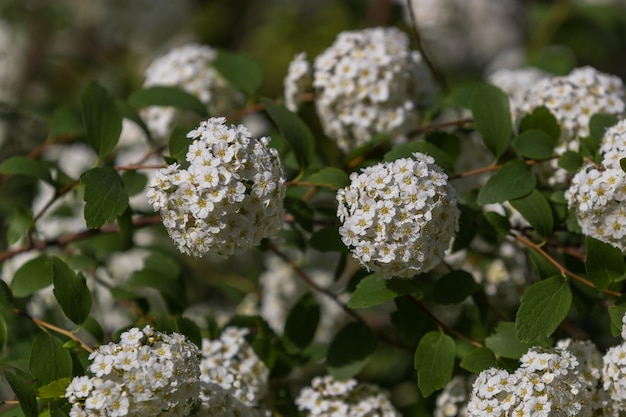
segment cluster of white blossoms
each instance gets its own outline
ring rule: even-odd
[[[289,64],[287,76],[285,78],[283,83],[285,92],[284,93],[286,107],[293,112],[297,111],[298,107],[298,96],[312,86],[312,81],[311,66],[306,56],[306,53],[302,52],[297,54]]]
[[[310,386],[302,388],[295,401],[297,408],[306,416],[333,417],[337,416],[348,417],[400,417],[400,413],[394,408],[386,394],[378,387],[371,384],[359,383],[354,379],[343,381],[337,380],[330,376],[314,377]]]
[[[170,335],[155,331],[148,326],[142,329],[133,328],[121,334],[121,341],[101,346],[88,356],[92,362],[89,369],[93,377],[83,376],[73,378],[66,390],[66,396],[71,404],[70,417],[98,416],[115,417],[144,415],[182,417],[188,415],[200,396],[200,350],[182,335],[175,333]]]
[[[224,256],[240,253],[260,243],[261,239],[269,236],[282,226],[284,215],[283,202],[286,188],[281,164],[276,149],[269,147],[269,137],[254,139],[243,125],[226,127],[224,118],[211,118],[186,135],[193,140],[185,157],[190,166],[186,169],[175,163],[157,172],[148,185],[147,196],[155,211],[160,211],[166,229],[178,248],[183,253],[200,257],[208,253]]]
[[[487,81],[499,88],[508,95],[509,99],[511,113],[514,120],[525,100],[525,96],[528,90],[538,82],[545,79],[549,79],[551,75],[545,71],[532,67],[515,69],[500,69],[493,72],[487,77]]]
[[[420,53],[409,49],[409,41],[406,34],[395,28],[372,28],[356,31],[347,31],[340,33],[334,43],[315,59],[313,67],[313,85],[316,96],[315,104],[325,135],[336,140],[340,149],[346,152],[363,145],[378,134],[387,135],[395,144],[404,141],[407,134],[418,127],[420,109],[431,106],[434,98],[434,86],[428,69]],[[306,81],[308,66],[303,55],[297,55],[291,67],[285,83],[292,86],[287,92],[287,102],[292,104],[298,92],[297,86]]]
[[[212,65],[218,53],[209,46],[197,44],[188,44],[173,49],[153,61],[145,71],[145,79],[143,87],[164,86],[177,87],[196,97],[207,106],[208,113],[213,116],[223,116],[235,110],[244,103],[244,95],[234,88]],[[142,110],[140,114],[152,135],[162,139],[170,135],[175,124],[195,124],[199,121],[197,116],[171,107],[152,106]]]
[[[614,126],[606,130],[600,148],[602,159],[600,166],[590,162],[582,167],[574,176],[569,187],[565,193],[569,209],[574,210],[579,224],[584,234],[615,246],[626,253],[626,173],[620,168],[620,159],[626,157],[626,120],[622,120]]]
[[[364,267],[377,273],[384,278],[398,277],[409,278],[419,273],[427,272],[436,266],[442,259],[458,229],[459,212],[456,202],[455,190],[447,181],[447,176],[439,166],[435,165],[432,157],[419,153],[414,153],[412,158],[403,158],[390,162],[381,163],[362,169],[361,174],[354,172],[350,175],[351,185],[339,190],[336,197],[338,201],[337,215],[342,223],[339,230],[343,242]]]
[[[468,378],[458,375],[452,378],[437,397],[436,402],[436,407],[433,413],[433,417],[463,417],[467,416],[467,402],[469,394],[468,387]]]
[[[219,339],[212,340],[205,338],[202,342],[202,357],[200,365],[202,388],[200,397],[203,402],[217,401],[214,397],[224,398],[228,395],[234,398],[230,403],[240,408],[244,406],[248,408],[258,406],[267,392],[268,384],[269,370],[255,353],[245,337],[248,333],[248,329],[229,327],[222,331]]]
[[[602,376],[603,388],[608,395],[610,399],[609,403],[612,414],[606,412],[605,415],[616,416],[622,415],[626,408],[626,314],[622,319],[622,326],[621,337],[624,342],[619,345],[611,347],[606,353],[603,358]]]

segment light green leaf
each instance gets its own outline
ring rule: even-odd
[[[572,295],[569,286],[563,277],[559,276],[555,276],[535,283],[528,288],[522,297],[520,307],[517,313],[515,325],[517,338],[523,342],[529,342],[536,341],[542,338],[549,337],[568,314],[572,300]]]
[[[489,349],[484,347],[480,347],[473,350],[462,359],[460,366],[470,372],[477,374],[486,369],[497,367],[497,362],[494,353]]]
[[[35,292],[52,284],[53,280],[53,275],[52,260],[44,254],[27,262],[17,270],[11,282],[11,289],[14,296],[20,298],[27,297],[31,295]]]
[[[46,385],[56,380],[63,378],[72,376],[72,359],[68,350],[63,347],[63,343],[56,337],[46,332],[40,332],[35,337],[33,341],[32,348],[29,360],[29,370],[32,376],[36,379],[38,387]]]
[[[513,140],[513,147],[519,155],[525,158],[538,160],[547,159],[553,155],[553,151],[557,141],[551,137],[548,133],[540,130],[531,129],[522,133]]]
[[[531,193],[521,198],[510,200],[510,204],[524,217],[543,239],[546,239],[552,232],[554,222],[552,210],[549,203],[542,193],[534,189]]]
[[[34,223],[32,211],[24,209],[20,207],[16,207],[11,214],[6,219],[6,223],[8,226],[6,235],[8,244],[12,244],[16,243],[21,239],[25,238]]]
[[[449,336],[440,331],[431,331],[422,337],[416,349],[414,359],[414,365],[417,372],[417,380],[420,391],[424,397],[427,397],[437,390],[443,388],[450,380],[454,366],[455,350],[455,341]]]
[[[67,388],[71,382],[71,378],[67,377],[68,378],[62,378],[58,380],[52,382],[37,389],[37,397],[40,399],[47,399],[64,398],[66,393]]]
[[[77,274],[64,263],[60,258],[54,257],[52,261],[53,263],[53,283],[54,287],[53,291],[56,299],[64,313],[71,321],[78,325],[82,324],[88,316],[91,308],[91,295],[87,286],[86,281],[81,272]]]
[[[306,349],[312,343],[320,318],[320,307],[315,297],[310,293],[306,293],[299,300],[290,311],[284,327],[283,340],[288,350],[295,352]]]
[[[367,308],[378,305],[402,295],[409,294],[418,290],[417,286],[411,280],[401,279],[383,279],[374,274],[370,274],[362,279],[358,284],[355,290],[352,294],[348,303],[348,306],[353,309]]]
[[[112,167],[97,167],[84,172],[81,176],[81,183],[85,186],[84,199],[86,203],[84,210],[84,214],[86,222],[88,228],[95,229],[104,225],[105,223],[113,221],[127,209],[129,199],[122,180],[117,172]]]
[[[212,64],[214,68],[236,88],[250,95],[254,93],[261,85],[263,80],[262,70],[259,64],[244,54],[228,52],[221,50]]]
[[[508,147],[512,138],[513,130],[511,115],[508,96],[495,86],[485,84],[477,87],[473,93],[470,104],[477,130],[481,135],[485,144],[498,159]]]
[[[545,338],[538,343],[530,342],[523,343],[517,338],[515,327],[515,323],[502,321],[497,325],[495,330],[485,341],[485,346],[493,351],[498,356],[503,358],[518,359],[532,347],[536,345],[544,345],[549,344]]]
[[[36,397],[36,391],[34,385],[29,382],[28,378],[21,373],[22,372],[14,374],[6,370],[3,374],[12,390],[16,396],[25,417],[38,417],[38,407]]]
[[[323,187],[329,188],[335,190],[348,186],[350,183],[349,175],[342,170],[337,168],[331,167],[326,167],[311,175],[307,182]]]
[[[101,86],[97,82],[92,82],[84,92],[81,98],[81,111],[86,133],[86,141],[96,152],[100,158],[103,158],[111,152],[115,147],[119,139],[122,128],[122,116],[117,106],[113,97]]]
[[[480,289],[480,285],[477,284],[471,274],[462,270],[457,270],[449,273],[437,280],[434,287],[433,296],[435,301],[440,304],[459,304],[476,291]]]
[[[154,86],[134,91],[128,98],[128,102],[133,106],[138,107],[161,106],[172,107],[180,109],[192,111],[200,116],[205,117],[209,116],[206,105],[197,97],[178,87],[172,86]]]
[[[339,234],[338,227],[329,227],[327,228],[319,229],[312,234],[309,240],[309,246],[322,252],[336,252],[345,253],[349,252],[348,248],[344,244]]]
[[[623,325],[623,318],[626,313],[626,304],[619,304],[608,307],[608,310],[610,318],[610,328],[612,336],[620,336],[622,331]]]
[[[49,167],[44,161],[31,159],[24,156],[15,156],[7,159],[0,163],[0,174],[21,175],[40,179],[50,184],[55,184],[51,176]]]
[[[519,160],[514,160],[506,163],[492,176],[488,180],[484,186],[480,191],[477,198],[477,204],[482,205],[493,203],[500,203],[509,200],[522,197],[528,194],[535,188],[537,180],[535,176],[531,171],[527,164]]]
[[[600,290],[606,289],[615,281],[623,276],[626,271],[622,252],[614,246],[588,236],[586,238],[586,252],[585,267],[588,279],[592,281],[596,288]]]
[[[326,365],[329,373],[337,379],[343,380],[351,378],[357,374],[369,360],[376,349],[377,343],[377,338],[375,333],[367,326],[359,322],[352,322],[343,327],[335,336],[328,349],[327,360]]]

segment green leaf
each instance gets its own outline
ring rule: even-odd
[[[71,321],[78,325],[82,324],[88,316],[91,308],[91,295],[86,285],[86,281],[81,272],[77,274],[71,269],[59,258],[53,257],[53,270],[54,274],[53,279],[54,288],[53,291],[56,299],[64,313]]]
[[[14,296],[20,298],[31,296],[35,292],[52,284],[53,276],[52,260],[44,254],[27,262],[17,270],[11,282],[11,289]]]
[[[491,150],[494,155],[499,158],[509,146],[513,132],[513,128],[508,96],[495,86],[485,84],[479,86],[475,89],[471,99],[470,106],[478,132],[480,133],[487,148]]]
[[[532,347],[536,345],[543,345],[547,344],[545,339],[538,343],[530,342],[523,343],[517,338],[515,327],[515,323],[502,321],[498,323],[495,330],[485,341],[485,346],[493,351],[498,356],[503,358],[518,359],[528,351]]]
[[[447,153],[431,143],[427,142],[421,142],[413,141],[395,146],[383,156],[383,160],[388,162],[403,158],[410,158],[414,159],[413,153],[418,152],[431,156],[435,159],[435,163],[439,166],[448,174],[452,174],[454,170],[454,165],[451,158]]]
[[[172,107],[184,110],[189,110],[203,117],[209,117],[206,105],[197,97],[178,87],[172,86],[154,86],[132,92],[127,101],[133,106],[138,107],[161,106]]]
[[[525,218],[541,237],[545,240],[551,234],[554,224],[553,214],[550,205],[544,195],[535,189],[531,193],[521,198],[510,200],[510,204]]]
[[[6,236],[7,236],[7,241],[10,245],[16,243],[21,239],[25,238],[31,228],[34,224],[33,215],[30,211],[17,206],[13,211],[11,215],[6,218],[6,222],[8,225]]]
[[[272,100],[263,98],[261,101],[265,107],[268,114],[274,122],[283,136],[287,141],[292,151],[301,170],[303,170],[309,166],[314,157],[315,151],[315,142],[313,134],[309,128],[298,115],[288,110],[285,106],[276,104]]]
[[[320,307],[315,297],[310,293],[305,293],[289,312],[284,328],[283,339],[286,343],[287,350],[299,351],[303,350],[309,346],[313,340],[320,318]]]
[[[586,252],[585,267],[587,276],[594,284],[597,289],[601,290],[606,289],[615,281],[622,277],[626,271],[622,251],[612,245],[588,236],[586,238]]]
[[[620,304],[614,305],[609,307],[608,310],[610,318],[610,328],[612,336],[620,336],[622,331],[623,325],[623,318],[626,313],[626,304]]]
[[[128,103],[123,101],[117,100],[116,103],[118,109],[123,118],[133,122],[139,127],[146,136],[147,140],[151,140],[152,136],[146,124],[141,117],[137,111]]]
[[[4,376],[19,402],[20,407],[24,413],[25,417],[38,417],[38,407],[36,397],[36,391],[34,385],[29,382],[26,376],[15,374],[5,371]]]
[[[494,175],[489,178],[484,186],[480,191],[477,198],[477,204],[482,205],[493,203],[500,203],[527,195],[535,188],[537,180],[527,164],[519,160],[513,160],[504,164]]]
[[[124,186],[125,190],[127,190],[128,195],[131,196],[136,195],[145,191],[148,180],[147,176],[140,172],[133,170],[125,171],[121,176]]]
[[[81,182],[85,187],[84,198],[86,204],[84,210],[84,214],[86,222],[88,228],[93,229],[99,228],[108,222],[112,222],[125,211],[128,206],[129,199],[122,180],[117,171],[110,167],[96,167],[85,172],[80,176]]]
[[[197,347],[202,348],[202,335],[201,331],[199,327],[193,320],[180,316],[176,317],[176,322],[177,332],[182,334],[188,338],[190,342],[194,343]]]
[[[15,156],[7,159],[0,163],[0,174],[22,175],[24,176],[38,178],[50,184],[54,184],[50,172],[48,165],[44,161],[31,159],[24,156]]]
[[[56,380],[66,377],[72,377],[72,359],[69,351],[63,347],[63,343],[56,337],[46,332],[40,332],[34,338],[29,360],[29,370],[32,376],[36,379],[38,387],[46,385]]]
[[[516,317],[515,327],[517,336],[520,341],[525,342],[537,341],[542,338],[549,337],[568,314],[572,300],[572,295],[569,286],[563,277],[559,276],[555,276],[535,283],[527,289],[521,299],[521,304]]]
[[[440,304],[459,304],[476,291],[480,289],[480,285],[477,284],[471,274],[462,270],[456,270],[445,275],[436,281],[433,292],[434,301]]]
[[[532,248],[527,248],[528,252],[529,258],[533,267],[535,274],[542,279],[561,274],[561,271],[553,264],[549,261],[539,252]]]
[[[117,145],[122,128],[122,116],[117,106],[113,97],[101,86],[93,81],[84,92],[81,98],[81,111],[86,133],[86,141],[96,152],[101,159],[110,153]]]
[[[254,93],[261,85],[263,80],[262,70],[259,64],[244,54],[228,52],[221,50],[212,64],[214,68],[236,88],[250,95]]]
[[[305,230],[308,232],[313,232],[313,219],[314,211],[304,200],[290,196],[288,195],[284,200],[284,206],[286,211],[294,216],[295,221]]]
[[[358,284],[355,290],[352,294],[348,303],[348,307],[355,309],[366,308],[378,305],[402,295],[410,294],[418,290],[416,284],[409,280],[403,279],[383,279],[374,274],[370,274],[362,279]]]
[[[37,397],[40,399],[49,399],[64,398],[67,388],[71,382],[71,378],[67,377],[68,378],[62,378],[58,380],[52,382],[37,389]]]
[[[359,322],[352,322],[343,327],[335,336],[328,349],[327,360],[327,368],[329,373],[337,379],[343,380],[351,378],[359,372],[368,361],[376,349],[377,343],[377,338],[375,333],[367,326]]]
[[[155,252],[146,258],[143,269],[134,272],[128,280],[128,288],[148,287],[157,289],[168,303],[171,309],[184,309],[186,297],[184,284],[181,278],[181,269],[179,263],[174,259],[164,254]]]
[[[620,166],[623,171],[626,172],[626,158],[621,158],[620,161]]]
[[[560,136],[560,127],[553,114],[545,107],[541,106],[534,109],[531,113],[524,116],[520,122],[519,131],[521,133],[531,130],[539,130],[544,132],[550,136],[555,145]]]
[[[609,114],[595,113],[591,118],[589,122],[589,127],[591,136],[600,144],[607,129],[615,125],[620,119],[615,115]]]
[[[4,315],[0,314],[0,355],[3,354],[5,348],[6,348],[8,341],[8,329],[6,321],[3,316]]]
[[[548,133],[540,130],[531,129],[522,133],[513,140],[513,147],[519,155],[525,158],[538,160],[547,159],[553,155],[553,151],[557,141],[552,138]]]
[[[579,153],[571,151],[566,151],[558,158],[557,165],[561,168],[571,173],[576,172],[582,166],[583,162],[583,157]]]
[[[186,160],[186,156],[188,149],[192,142],[189,138],[187,138],[188,129],[184,128],[180,126],[175,127],[170,136],[168,144],[169,152],[170,156],[180,163],[184,162]]]
[[[423,396],[427,397],[437,390],[443,388],[450,380],[454,366],[455,350],[455,341],[449,336],[440,331],[431,331],[422,337],[416,349],[414,359],[414,365],[417,372],[417,376],[418,386]]]
[[[307,182],[323,187],[329,188],[335,190],[348,186],[350,183],[349,175],[342,170],[337,168],[331,167],[326,167],[311,175]]]
[[[460,366],[470,372],[477,374],[486,369],[493,368],[498,366],[494,353],[489,349],[484,347],[480,347],[473,350],[462,359]]]
[[[10,310],[15,307],[13,295],[8,285],[4,280],[0,280],[0,309]]]
[[[509,219],[495,212],[486,211],[483,215],[485,218],[493,228],[498,236],[501,237],[508,235],[511,229],[511,225]]]
[[[311,247],[322,252],[333,252],[348,253],[349,249],[344,244],[339,234],[338,227],[329,227],[318,230],[312,234],[308,242]]]

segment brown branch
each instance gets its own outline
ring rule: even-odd
[[[499,164],[497,165],[492,165],[464,172],[450,177],[451,180],[456,179],[465,178],[471,176],[480,174],[493,171],[496,171],[502,168],[503,164]],[[531,166],[540,162],[546,161],[544,160],[540,161],[534,160],[527,160],[523,161],[528,165]]]

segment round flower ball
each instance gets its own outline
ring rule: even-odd
[[[414,153],[412,158],[404,158],[375,165],[362,169],[361,173],[351,173],[351,184],[337,192],[338,207],[337,214],[342,224],[339,229],[342,240],[350,249],[353,255],[367,270],[376,272],[383,278],[399,277],[409,278],[418,273],[428,272],[440,262],[458,230],[459,211],[457,206],[454,188],[447,182],[447,176],[439,166],[435,165],[432,157],[419,153]]]
[[[234,111],[246,102],[244,95],[233,86],[213,67],[213,63],[217,57],[217,52],[209,46],[197,44],[187,44],[172,49],[154,60],[145,71],[145,80],[142,88],[158,86],[177,87],[196,97],[206,106],[209,114],[219,116],[225,115]],[[142,110],[141,115],[153,137],[162,139],[169,137],[175,124],[194,124],[198,122],[198,116],[173,107],[153,106]]]
[[[405,142],[407,134],[418,127],[420,110],[433,104],[434,84],[420,52],[410,50],[408,35],[395,28],[371,28],[357,31],[347,31],[340,33],[333,44],[315,59],[313,67],[313,83],[316,109],[325,134],[336,141],[339,148],[346,152],[363,145],[378,134],[387,135],[393,143]],[[296,58],[297,64],[290,67],[296,74],[287,76],[294,78],[296,83],[305,77],[302,73],[306,66],[302,61],[303,57],[299,54]]]
[[[606,131],[601,144],[600,152],[603,158],[600,165],[589,162],[580,169],[574,176],[568,189],[565,193],[569,209],[574,211],[578,222],[584,234],[610,244],[618,248],[626,255],[626,173],[620,168],[620,159],[626,158],[626,119]]]
[[[286,189],[282,167],[276,149],[269,147],[269,137],[252,138],[249,131],[242,125],[225,126],[225,118],[211,118],[186,135],[193,140],[186,155],[187,167],[174,163],[158,171],[148,185],[147,196],[155,211],[159,211],[163,219],[163,223],[176,246],[182,253],[200,257],[208,253],[224,257],[240,253],[260,243],[261,239],[269,236],[282,226],[284,215],[283,202]]]
[[[175,333],[170,335],[156,331],[148,326],[142,329],[133,328],[121,334],[121,341],[101,346],[88,356],[92,362],[89,367],[92,377],[84,376],[74,377],[66,391],[66,396],[71,404],[70,417],[94,416],[113,417],[145,415],[154,416],[187,416],[198,400],[200,393],[200,350],[181,334]]]

